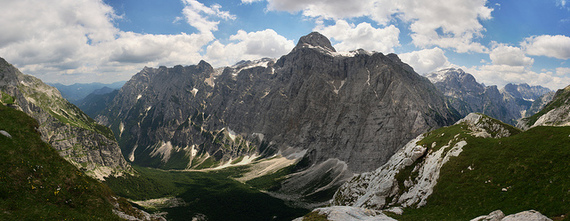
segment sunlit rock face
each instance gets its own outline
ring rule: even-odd
[[[302,38],[292,52],[276,60],[268,59],[238,63],[234,66],[216,70],[203,60],[198,65],[152,68],[145,68],[131,79],[119,92],[109,108],[97,119],[111,127],[117,135],[124,154],[136,163],[151,166],[173,168],[195,168],[211,159],[219,164],[245,156],[270,156],[284,149],[293,148],[307,151],[302,161],[305,168],[332,159],[345,162],[349,171],[360,172],[374,169],[386,162],[396,149],[418,135],[429,130],[454,123],[459,117],[446,103],[441,93],[425,78],[417,74],[394,54],[387,55],[359,50],[351,52],[336,52],[326,37],[314,32]]]

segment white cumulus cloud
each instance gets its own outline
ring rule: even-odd
[[[420,74],[424,74],[432,72],[444,68],[451,66],[451,65],[446,56],[444,52],[441,48],[436,47],[431,49],[425,49],[402,54],[398,55],[402,61],[408,64],[413,67],[416,72]]]
[[[326,36],[339,42],[340,43],[334,45],[335,49],[339,51],[349,51],[361,48],[366,50],[383,52],[384,53],[389,53],[394,52],[394,47],[400,46],[398,37],[400,30],[393,25],[383,28],[374,28],[371,24],[364,22],[357,25],[349,23],[344,20],[337,20],[335,25],[329,26],[318,26],[315,30]]]
[[[25,73],[34,75],[48,82],[72,83],[81,82],[109,82],[129,79],[131,75],[136,73],[144,66],[187,64],[195,64],[204,58],[202,49],[215,40],[214,32],[221,20],[232,20],[237,18],[227,11],[222,10],[220,5],[216,4],[206,6],[196,0],[183,0],[184,8],[182,9],[183,18],[179,18],[197,29],[197,33],[188,34],[184,33],[168,35],[134,33],[122,31],[115,27],[114,20],[120,18],[111,7],[100,0],[70,0],[66,1],[52,0],[33,1],[29,0],[3,1],[0,10],[0,26],[2,30],[0,37],[0,55]]]
[[[201,33],[205,33],[217,30],[217,26],[219,23],[219,21],[213,21],[212,18],[220,18],[226,20],[234,20],[236,17],[227,11],[220,11],[221,6],[219,4],[215,4],[210,7],[208,7],[201,3],[196,0],[183,0],[185,6],[183,9],[183,13],[186,20],[188,24],[198,29]],[[176,18],[176,20],[180,20],[183,18]]]
[[[356,0],[347,5],[345,0],[315,0],[311,1],[299,0],[268,0],[268,10],[276,10],[292,12],[302,11],[303,15],[320,19],[331,19],[335,20],[362,17],[368,17],[381,25],[386,25],[391,21],[398,18],[410,24],[412,41],[416,46],[423,47],[437,46],[443,48],[451,48],[461,53],[470,51],[477,52],[487,52],[486,47],[476,42],[477,38],[482,37],[485,29],[479,21],[491,19],[492,9],[486,6],[487,0],[434,0],[430,1],[418,0]]]
[[[543,35],[539,36],[535,36],[527,38],[520,45],[525,49],[527,54],[531,55],[544,56],[556,58],[561,59],[570,59],[570,37],[562,35]]]
[[[292,40],[289,40],[278,34],[273,29],[266,29],[266,30],[254,32],[247,32],[240,30],[229,38],[232,42],[225,45],[216,40],[207,47],[206,58],[212,65],[217,66],[231,65],[241,60],[253,60],[265,57],[270,57],[275,58],[290,52],[295,45]]]
[[[504,65],[483,65],[483,66],[467,68],[463,67],[465,71],[472,74],[478,81],[486,84],[487,85],[496,85],[500,88],[509,83],[527,83],[530,85],[539,85],[547,87],[553,90],[563,88],[569,84],[570,80],[570,76],[561,76],[548,71],[538,73],[522,66],[512,66],[502,64]]]
[[[520,66],[530,66],[534,63],[534,59],[527,57],[523,51],[519,48],[502,44],[498,44],[496,47],[491,50],[489,56],[493,64],[499,65]]]

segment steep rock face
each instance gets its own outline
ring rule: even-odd
[[[331,205],[344,205],[362,207],[374,209],[383,209],[393,206],[408,207],[412,206],[419,207],[426,205],[428,197],[432,194],[439,178],[441,169],[451,158],[459,156],[467,143],[461,134],[422,134],[409,142],[391,157],[387,163],[373,172],[359,174],[343,185],[335,194]],[[515,128],[508,127],[496,120],[480,114],[471,114],[457,122],[455,127],[461,127],[471,136],[496,138],[507,137],[519,132]],[[444,142],[430,142],[435,137],[447,137]]]
[[[99,117],[100,122],[106,122],[119,136],[119,140],[125,154],[133,153],[135,163],[147,164],[136,159],[155,159],[151,156],[167,144],[162,156],[171,155],[172,160],[175,152],[180,151],[179,156],[211,156],[218,161],[227,161],[245,155],[271,153],[290,147],[307,151],[304,161],[307,167],[333,158],[345,162],[348,170],[360,172],[376,168],[386,162],[396,149],[412,138],[431,129],[451,124],[457,119],[457,115],[447,106],[443,97],[427,79],[418,75],[394,54],[387,55],[357,51],[345,55],[335,52],[327,38],[315,32],[301,39],[293,51],[276,61],[266,59],[253,62],[246,62],[227,68],[219,75],[206,61],[194,66],[152,69],[146,68],[136,75],[121,89],[106,113]],[[164,167],[169,161],[162,157],[154,166]],[[210,133],[215,139],[200,138],[204,132]],[[191,157],[184,167],[194,167]],[[238,137],[242,144],[236,143],[232,136]]]
[[[537,113],[541,110],[551,101],[552,101],[556,92],[555,91],[551,91],[539,97],[535,100],[533,102],[530,108],[526,111],[524,116],[522,117],[529,117]]]
[[[39,122],[38,130],[41,134],[42,139],[58,151],[61,156],[79,168],[85,169],[88,175],[101,179],[112,174],[118,175],[131,169],[124,159],[118,145],[109,129],[97,124],[80,110],[63,98],[57,89],[45,84],[39,79],[22,73],[4,60],[0,58],[0,89],[4,95],[13,98],[9,105],[21,110],[35,119]]]
[[[516,118],[513,120],[517,120],[523,117],[529,116],[533,114],[526,114],[529,112],[533,105],[540,105],[541,103],[534,104],[536,100],[545,100],[549,98],[548,96],[543,96],[552,91],[547,88],[540,86],[530,86],[527,84],[512,84],[510,83],[506,85],[500,91],[507,106],[507,109],[517,111],[521,113],[514,116],[519,118]],[[538,107],[534,107],[541,109],[544,105]]]
[[[527,129],[538,126],[570,126],[570,86],[567,86],[566,88],[558,90],[555,94],[551,102],[546,105],[542,110],[535,114],[527,118],[521,119],[516,126],[523,129]]]
[[[486,86],[479,84],[471,74],[466,73],[460,69],[450,68],[431,73],[425,76],[446,96],[453,107],[459,111],[463,117],[470,113],[477,112],[485,114],[498,119],[504,122],[514,125],[519,118],[524,117],[526,112],[531,108],[532,102],[551,90],[540,86],[530,86],[527,84],[508,84],[503,88],[499,90],[496,86]]]

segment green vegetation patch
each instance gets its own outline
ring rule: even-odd
[[[67,219],[86,220],[120,220],[117,216],[113,214],[111,201],[112,193],[108,187],[89,177],[59,156],[55,149],[42,141],[39,133],[34,129],[39,126],[36,121],[22,112],[0,105],[0,129],[8,132],[12,138],[0,135],[0,191],[0,213],[3,220],[63,220]]]
[[[281,169],[276,172],[252,179],[246,182],[246,184],[250,185],[255,188],[257,189],[264,190],[275,190],[280,188],[281,182],[285,179],[287,175],[293,173],[294,165],[292,165]]]
[[[283,201],[262,193],[248,185],[229,178],[247,172],[248,167],[231,167],[226,169],[207,172],[169,171],[138,167],[134,167],[138,172],[138,176],[129,176],[109,178],[105,181],[118,195],[135,200],[142,200],[166,197],[175,197],[182,198],[187,204],[183,206],[158,210],[168,212],[167,219],[172,220],[187,220],[198,214],[205,214],[209,220],[291,220],[306,214],[308,210],[291,208],[285,205]]]
[[[11,96],[3,91],[0,91],[1,93],[1,99],[0,99],[3,104],[14,104],[15,102],[15,101],[14,97]]]
[[[508,215],[531,209],[536,210],[552,218],[570,217],[570,159],[570,127],[537,127],[516,135],[501,139],[466,137],[467,145],[463,147],[463,152],[457,157],[451,158],[449,162],[442,167],[440,177],[432,195],[428,198],[426,206],[417,209],[413,208],[406,208],[403,216],[395,216],[399,220],[468,220],[481,215],[485,215],[495,210],[499,209]]]

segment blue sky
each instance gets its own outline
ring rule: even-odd
[[[418,73],[423,74],[449,67],[461,68],[486,85],[503,85],[507,83],[527,83],[557,89],[570,85],[570,4],[563,0],[488,1],[484,0],[351,0],[236,0],[232,1],[206,0],[26,0],[18,1],[0,0],[0,28],[5,31],[0,36],[0,55],[25,73],[34,75],[47,82],[71,83],[103,82],[107,83],[129,79],[145,66],[153,67],[195,64],[204,59],[215,67],[231,65],[238,61],[272,57],[277,58],[289,52],[300,37],[316,30],[330,38],[337,51],[347,51],[362,48],[369,51],[398,54],[403,61],[410,64]]]

